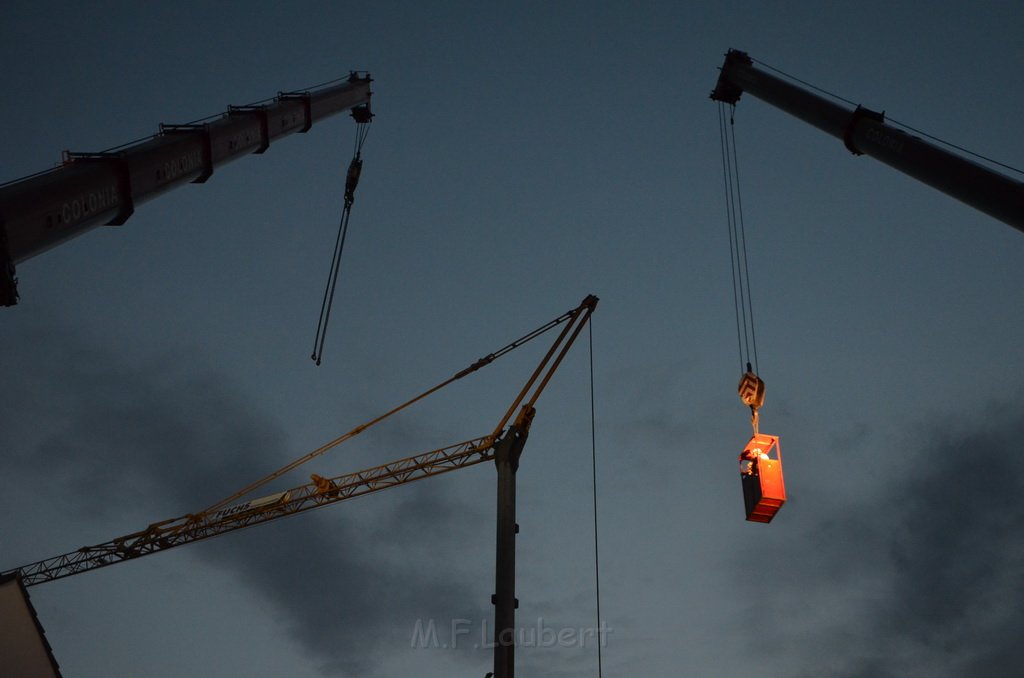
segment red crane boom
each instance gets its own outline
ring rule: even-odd
[[[294,132],[307,132],[315,121],[349,109],[358,122],[369,120],[370,74],[352,72],[344,81],[306,91],[281,93],[270,103],[246,106],[230,106],[227,113],[212,121],[184,124],[161,124],[159,133],[147,140],[100,153],[65,153],[62,166],[0,187],[0,305],[9,306],[17,302],[15,265],[101,224],[124,225],[137,205],[185,183],[205,183],[217,167],[249,153],[264,153],[274,141]]]
[[[1019,230],[1024,232],[1024,184],[997,172],[887,124],[883,114],[859,106],[853,111],[761,69],[747,53],[729,49],[711,98],[732,105],[746,92],[842,140],[847,149],[857,155],[868,155]]]

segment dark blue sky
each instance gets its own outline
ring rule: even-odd
[[[103,541],[207,505],[450,375],[593,294],[602,298],[593,322],[603,615],[611,631],[604,653],[607,675],[951,676],[1008,674],[1021,631],[1020,462],[1012,447],[1021,432],[1021,234],[866,157],[854,158],[834,139],[748,96],[736,108],[736,127],[762,375],[769,388],[761,429],[781,436],[790,500],[770,527],[744,522],[736,459],[751,430],[734,390],[738,376],[716,106],[707,98],[730,47],[936,136],[1020,167],[1024,16],[1015,2],[933,2],[927,11],[888,3],[624,3],[211,3],[12,2],[0,31],[6,93],[0,102],[0,151],[5,181],[54,165],[63,150],[100,150],[241,104],[367,69],[374,76],[374,111],[324,362],[316,369],[309,357],[355,130],[341,115],[145,205],[121,228],[101,228],[18,266],[22,304],[3,313],[0,505],[3,569]],[[483,465],[304,516],[33,588],[31,597],[65,675],[483,676],[492,660],[478,645],[493,586],[493,469]],[[595,624],[590,479],[589,356],[578,345],[542,399],[520,471],[519,620],[527,628],[589,628]],[[315,464],[309,471],[334,476],[490,432],[540,355],[533,344]],[[517,658],[523,676],[594,676],[597,653],[588,647],[523,648]],[[417,620],[469,619],[473,633],[457,650],[410,647]]]

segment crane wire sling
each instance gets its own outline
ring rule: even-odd
[[[603,678],[603,660],[602,647],[606,639],[601,635],[604,629],[601,616],[601,597],[599,555],[598,508],[598,489],[596,459],[596,417],[594,375],[593,324],[592,320],[588,326],[589,352],[590,401],[591,417],[591,450],[592,472],[593,522],[594,550],[594,564],[597,635],[597,658],[598,678]]]
[[[335,295],[338,276],[354,198],[354,193],[360,177],[362,166],[361,151],[369,132],[369,126],[373,116],[362,118],[357,117],[357,126],[354,153],[347,172],[343,207],[330,268],[321,307],[311,358],[317,366],[321,364],[327,329]]]
[[[736,150],[734,120],[734,109],[727,117],[724,103],[719,103],[719,123],[726,198],[726,206],[738,346],[740,358],[741,373],[752,364],[754,371],[758,372],[756,343],[744,222]]]

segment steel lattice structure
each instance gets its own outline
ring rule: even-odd
[[[213,512],[188,515],[151,524],[144,530],[10,570],[4,574],[19,572],[24,586],[31,586],[114,564],[300,513],[421,479],[445,473],[493,459],[495,440],[493,434],[333,478],[315,477],[311,483]]]

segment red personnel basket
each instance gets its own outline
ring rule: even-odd
[[[786,500],[781,458],[778,437],[765,434],[755,434],[747,444],[740,456],[741,475],[746,514],[746,520],[755,522],[769,523]]]

